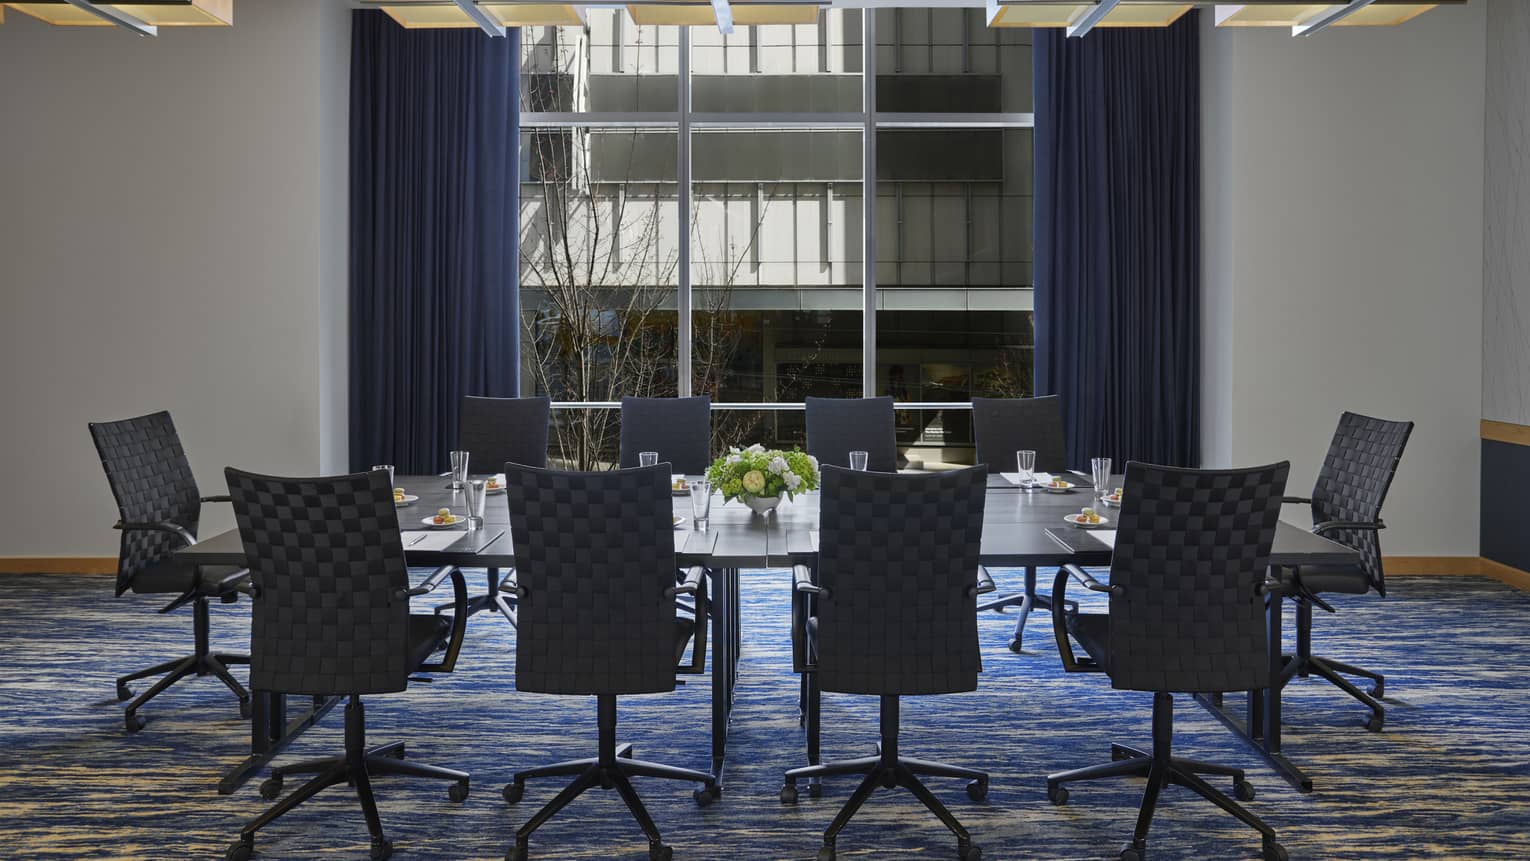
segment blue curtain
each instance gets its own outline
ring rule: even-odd
[[[1035,380],[1037,393],[1063,396],[1070,464],[1086,468],[1089,457],[1111,456],[1118,465],[1129,459],[1192,467],[1200,460],[1200,133],[1198,15],[1192,11],[1170,28],[1097,30],[1078,40],[1059,30],[1036,30],[1033,45],[1035,104]]]
[[[350,453],[353,469],[388,462],[404,473],[438,473],[456,440],[459,403],[463,395],[512,396],[518,395],[518,244],[519,30],[512,28],[510,38],[492,39],[478,30],[404,30],[379,10],[360,10],[353,17],[350,135]]]

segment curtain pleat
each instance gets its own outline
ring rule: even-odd
[[[492,39],[478,30],[404,30],[378,10],[357,10],[353,19],[351,86],[350,448],[352,468],[390,462],[402,473],[439,473],[456,439],[459,403],[464,395],[508,397],[518,395],[518,245],[519,29],[511,29],[509,38]]]
[[[1081,39],[1070,39],[1060,30],[1036,30],[1033,43],[1035,102],[1035,260],[1036,392],[1063,396],[1070,464],[1082,468],[1095,456],[1185,466],[1198,465],[1200,457],[1200,133],[1198,16],[1194,11],[1169,28],[1097,30]]]

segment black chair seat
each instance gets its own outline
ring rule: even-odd
[[[232,587],[220,591],[219,584],[240,569],[234,566],[202,566],[199,578],[196,570],[171,558],[166,558],[136,573],[131,580],[131,590],[137,594],[182,594],[196,584],[202,594],[215,595],[223,591],[232,591]]]
[[[1302,568],[1293,576],[1306,591],[1316,594],[1330,593],[1351,594],[1365,594],[1371,590],[1370,576],[1361,568],[1316,566]]]
[[[411,662],[410,666],[416,668],[428,662],[430,656],[444,646],[451,633],[453,618],[450,614],[410,614],[408,632],[410,648],[409,654]]]
[[[1068,616],[1066,620],[1069,633],[1100,666],[1108,669],[1110,619],[1108,614],[1078,614]]]

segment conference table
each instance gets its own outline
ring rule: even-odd
[[[705,565],[710,571],[712,714],[711,726],[712,772],[723,786],[728,730],[737,682],[741,634],[738,572],[745,568],[785,568],[815,561],[819,512],[817,492],[800,494],[767,517],[758,515],[739,502],[724,504],[720,496],[714,498],[705,531],[693,528],[689,498],[674,497],[674,514],[687,519],[675,530],[678,566]],[[988,568],[1054,567],[1068,562],[1088,566],[1108,566],[1111,550],[1105,543],[1076,540],[1062,517],[1094,502],[1087,477],[1067,476],[1081,487],[1064,493],[1022,489],[1001,475],[989,476],[979,559]],[[256,690],[248,756],[224,774],[218,791],[233,793],[341,700],[337,697],[313,697],[306,707],[290,715],[287,695]],[[483,527],[443,549],[405,550],[410,567],[456,566],[486,571],[490,592],[498,596],[502,573],[515,567],[508,511],[503,495],[489,495]],[[1246,716],[1240,716],[1217,695],[1199,695],[1196,699],[1302,792],[1312,791],[1312,780],[1282,753],[1280,739],[1280,685],[1247,692]],[[1270,559],[1271,567],[1357,564],[1357,552],[1282,521],[1277,531]],[[423,529],[420,520],[444,507],[465,514],[465,495],[449,488],[447,478],[432,476],[396,476],[396,483],[419,500],[399,509],[401,530]],[[245,558],[238,532],[231,529],[178,551],[178,559],[188,565],[244,565]],[[1284,662],[1280,636],[1284,596],[1275,591],[1265,597],[1271,679],[1277,679]],[[495,600],[490,608],[514,620],[507,601]],[[1070,537],[1067,545],[1052,537],[1048,529]]]

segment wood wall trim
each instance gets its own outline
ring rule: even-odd
[[[1490,440],[1524,446],[1530,446],[1530,426],[1489,420],[1480,420],[1480,435],[1483,440]]]
[[[25,573],[67,574],[111,574],[117,572],[117,556],[103,557],[0,557],[0,573],[8,574]]]
[[[1386,576],[1443,575],[1475,576],[1483,574],[1481,564],[1483,560],[1476,556],[1396,556],[1386,555],[1384,559],[1383,566]]]
[[[1483,557],[1481,561],[1482,574],[1488,576],[1521,590],[1530,591],[1530,573]]]

